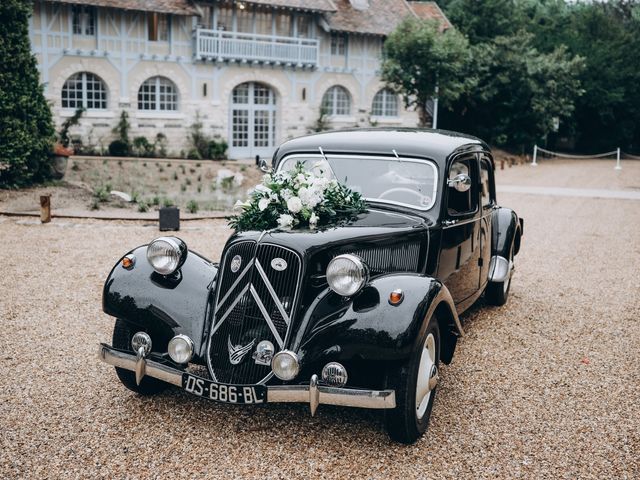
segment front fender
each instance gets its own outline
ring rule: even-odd
[[[512,247],[514,256],[518,253],[523,229],[523,222],[512,209],[499,207],[492,215],[492,252],[489,267],[489,280],[493,282],[505,282],[509,275],[511,270],[510,260]]]
[[[463,331],[450,295],[447,289],[439,280],[415,274],[393,274],[376,278],[355,297],[347,299],[327,289],[319,295],[307,311],[298,334],[291,346],[298,354],[303,364],[317,364],[331,360],[346,361],[357,359],[373,361],[399,361],[409,358],[422,328],[426,328],[425,319],[430,317],[438,306],[443,305],[447,307],[456,335],[461,335]],[[391,291],[401,288],[404,294],[403,302],[395,307],[387,301]]]
[[[130,252],[136,260],[132,269],[125,269],[121,264],[121,260],[115,265],[105,283],[103,291],[103,312],[132,324],[133,328],[143,329],[150,333],[153,340],[153,351],[165,352],[169,339],[178,334],[187,335],[193,340],[196,354],[194,360],[202,359],[205,347],[204,329],[209,312],[213,305],[215,285],[218,269],[217,265],[189,250],[185,263],[174,275],[165,277],[155,272],[146,259],[147,246],[143,245]]]

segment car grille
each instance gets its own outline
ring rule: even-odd
[[[272,372],[270,366],[256,364],[252,356],[258,343],[266,339],[273,344],[276,352],[284,348],[299,286],[301,267],[300,257],[291,250],[272,244],[257,244],[252,241],[243,241],[231,245],[224,255],[213,325],[208,348],[208,363],[211,377],[220,383],[239,384],[254,384],[266,382]],[[235,259],[240,265],[236,272],[231,269]],[[286,264],[286,269],[277,269]]]

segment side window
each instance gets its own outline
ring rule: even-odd
[[[491,167],[488,160],[485,158],[483,158],[480,163],[481,185],[481,192],[482,206],[485,207],[491,206],[493,201],[493,176],[491,171]]]
[[[457,160],[451,165],[449,172],[448,179],[453,180],[458,174],[464,174],[470,176],[472,183],[471,188],[465,192],[460,192],[452,188],[447,188],[448,200],[447,206],[449,215],[462,215],[474,212],[477,208],[477,192],[476,188],[477,183],[477,164],[474,157]]]

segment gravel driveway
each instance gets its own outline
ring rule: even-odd
[[[505,193],[498,198],[525,218],[525,234],[508,305],[498,308],[479,305],[463,316],[467,336],[459,343],[453,364],[444,368],[429,432],[414,446],[401,446],[388,440],[380,413],[321,406],[313,419],[303,405],[271,405],[249,408],[219,405],[173,390],[151,399],[137,397],[119,384],[112,369],[96,360],[97,343],[110,340],[113,320],[101,312],[101,286],[115,260],[126,250],[160,235],[154,227],[136,223],[55,220],[46,226],[29,219],[0,217],[0,356],[3,372],[0,378],[0,478],[315,478],[639,478],[640,472],[640,201],[632,200],[577,198]],[[229,232],[223,221],[189,222],[180,234],[194,250],[217,259]],[[511,168],[505,176],[509,184],[538,185],[552,169]],[[605,178],[593,183],[587,167],[588,188],[612,188]],[[640,184],[640,169],[626,169],[627,182]]]

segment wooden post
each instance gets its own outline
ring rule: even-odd
[[[40,195],[41,217],[41,223],[49,223],[51,220],[51,195]]]

